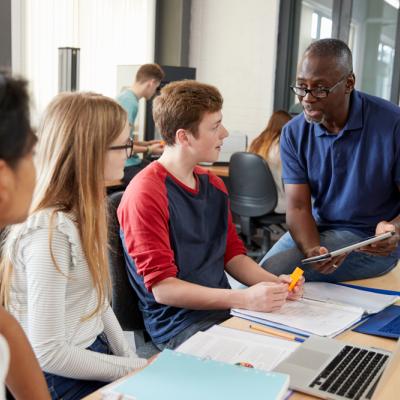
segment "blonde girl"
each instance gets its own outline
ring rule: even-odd
[[[105,180],[121,179],[126,156],[132,146],[129,137],[129,127],[125,111],[112,99],[92,93],[65,93],[57,96],[48,106],[38,130],[39,142],[37,148],[37,184],[28,220],[10,232],[5,245],[3,257],[3,269],[2,296],[8,308],[24,328],[45,375],[52,399],[79,399],[109,382],[121,377],[134,369],[146,365],[146,360],[138,358],[125,340],[120,326],[108,302],[110,287],[107,259],[107,228],[105,198]]]

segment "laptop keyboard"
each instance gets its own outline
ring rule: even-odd
[[[383,326],[383,327],[379,329],[380,332],[384,332],[396,334],[400,334],[400,316],[399,316],[395,318],[387,324]]]
[[[312,388],[340,396],[344,398],[353,399],[357,400],[361,397],[371,382],[380,371],[387,360],[389,356],[369,350],[349,346],[345,346],[341,351],[329,364],[310,385]]]

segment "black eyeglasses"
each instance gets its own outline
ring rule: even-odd
[[[290,86],[291,89],[297,96],[304,97],[309,93],[315,98],[320,99],[328,97],[329,93],[333,91],[338,85],[346,79],[348,75],[346,75],[330,88],[322,87],[315,88],[311,89],[308,89],[296,86]]]
[[[109,147],[109,150],[120,150],[125,149],[127,159],[128,158],[132,157],[133,154],[134,156],[134,150],[133,145],[134,147],[134,142],[132,138],[129,138],[127,143],[125,145],[113,146]]]

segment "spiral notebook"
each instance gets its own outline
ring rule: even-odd
[[[285,398],[289,383],[289,376],[285,374],[261,371],[257,369],[244,367],[211,360],[203,359],[167,349],[163,351],[153,363],[137,373],[127,378],[107,391],[116,393],[130,399],[145,400],[163,399],[184,400],[208,400],[219,399],[242,400],[251,397],[257,399],[280,400]]]

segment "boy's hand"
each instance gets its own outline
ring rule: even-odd
[[[254,311],[269,312],[279,310],[285,302],[288,295],[287,285],[283,284],[267,282],[260,282],[244,290],[245,294],[245,301],[244,308]]]
[[[292,291],[288,291],[288,295],[287,299],[290,300],[298,300],[303,297],[304,289],[304,284],[305,280],[303,275],[297,282],[295,286]],[[291,278],[290,275],[286,275],[282,274],[278,278],[282,283],[286,284],[288,289],[291,282]]]

